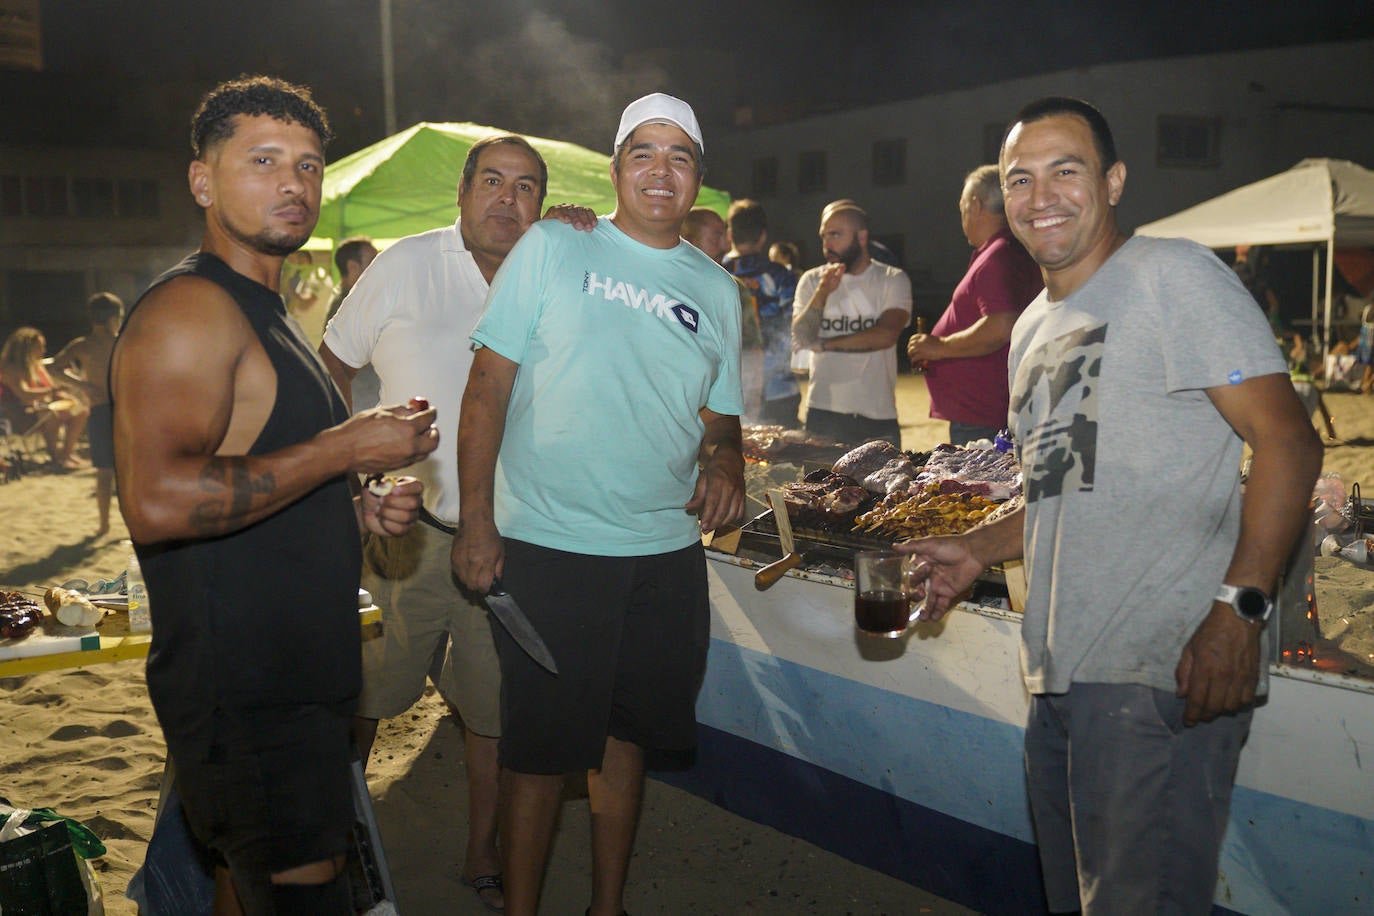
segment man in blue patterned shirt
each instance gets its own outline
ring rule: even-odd
[[[784,266],[768,259],[767,215],[760,203],[742,198],[730,206],[727,217],[733,249],[723,262],[723,266],[741,280],[754,296],[763,340],[763,372],[761,421],[765,424],[797,428],[800,397],[798,383],[791,369],[792,349],[792,306],[798,278]]]

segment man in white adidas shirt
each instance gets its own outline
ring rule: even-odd
[[[819,236],[828,263],[803,273],[798,282],[794,303],[793,332],[794,348],[814,350],[810,383],[804,402],[805,425],[808,430],[848,444],[882,438],[900,447],[900,430],[895,402],[896,342],[911,318],[912,299],[910,278],[901,270],[870,258],[867,214],[851,199],[829,203],[822,213]]]

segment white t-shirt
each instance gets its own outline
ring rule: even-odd
[[[811,380],[804,406],[881,420],[896,419],[895,387],[897,372],[896,346],[881,351],[861,352],[812,352]],[[821,339],[846,336],[873,326],[885,311],[896,309],[910,316],[912,307],[911,283],[904,270],[872,260],[868,267],[858,275],[846,273],[825,303],[819,333]],[[819,283],[821,267],[806,271],[799,280],[794,305],[794,314],[806,307]]]
[[[360,278],[325,331],[324,342],[341,361],[357,369],[370,363],[381,379],[381,404],[405,403],[411,397],[424,396],[436,410],[441,446],[406,471],[424,481],[424,507],[439,520],[455,525],[459,515],[458,474],[456,448],[461,400],[473,358],[469,335],[480,317],[489,286],[463,242],[458,224],[407,237],[381,252]]]

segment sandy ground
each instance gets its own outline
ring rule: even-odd
[[[141,661],[130,661],[0,680],[0,795],[21,806],[49,805],[88,824],[105,842],[109,852],[95,863],[111,914],[135,913],[122,891],[141,861],[153,823],[165,748],[146,694]],[[962,913],[970,911],[771,829],[752,823],[651,779],[630,879],[627,908],[639,914],[875,914]],[[485,913],[457,878],[465,832],[461,730],[433,694],[402,716],[383,724],[368,775],[403,913]],[[117,518],[110,534],[96,539],[92,470],[62,475],[35,474],[0,486],[0,513],[6,533],[0,540],[0,582],[11,588],[58,584],[72,577],[95,578],[115,575],[126,565],[125,530]],[[586,801],[573,787],[565,805],[545,890],[545,913],[581,913],[590,896]],[[1341,596],[1323,616],[1323,636],[1342,639],[1348,652],[1374,654],[1374,579],[1345,563],[1319,564],[1318,578],[1337,579]],[[1327,398],[1340,438],[1327,447],[1326,470],[1374,486],[1374,397],[1335,393]],[[924,382],[905,375],[899,384],[904,447],[926,449],[942,440],[944,425],[928,420]]]

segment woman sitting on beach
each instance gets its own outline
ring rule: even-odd
[[[86,426],[89,409],[81,399],[55,385],[42,362],[46,352],[46,340],[40,331],[31,327],[21,327],[11,333],[0,350],[0,414],[10,421],[15,432],[22,433],[35,428],[42,433],[46,447],[56,468],[71,470],[84,466],[74,455],[73,451]]]

